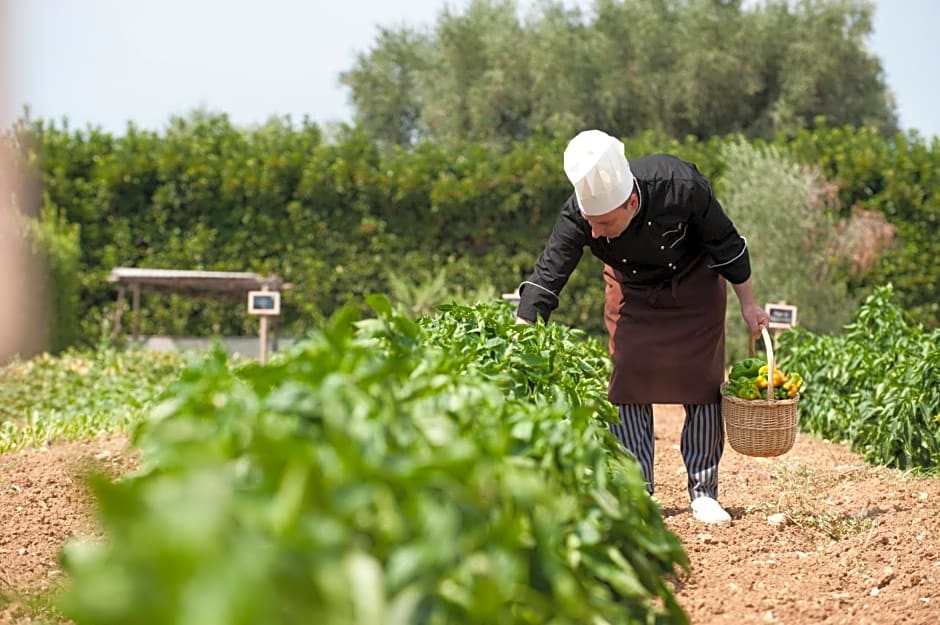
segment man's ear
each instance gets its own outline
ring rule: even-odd
[[[635,191],[631,193],[628,201],[628,205],[631,211],[635,211],[638,207],[639,203],[639,196]]]

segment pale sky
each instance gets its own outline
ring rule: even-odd
[[[0,0],[8,6],[0,47],[11,87],[0,105],[0,126],[6,126],[28,104],[34,117],[58,120],[67,118],[72,128],[94,126],[121,134],[130,119],[144,129],[163,130],[172,115],[184,115],[195,108],[227,113],[238,126],[259,123],[274,115],[289,115],[298,122],[306,115],[318,123],[352,120],[346,92],[338,83],[339,73],[351,67],[357,52],[365,52],[376,38],[378,26],[406,25],[430,29],[444,6],[466,6],[463,0],[191,0]],[[870,47],[881,60],[897,102],[902,129],[915,129],[926,137],[940,136],[940,4],[937,0],[878,0]],[[591,6],[591,0],[565,0],[567,5]],[[530,7],[534,0],[522,0],[519,6]]]

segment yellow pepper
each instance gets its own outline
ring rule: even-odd
[[[791,373],[785,380],[783,387],[787,392],[789,398],[795,397],[799,392],[803,384],[802,377],[797,373]]]
[[[784,375],[782,371],[775,367],[773,373],[773,382],[775,387],[781,386],[785,381],[787,376]],[[759,370],[759,376],[763,376],[766,381],[768,372],[768,365],[762,365]]]

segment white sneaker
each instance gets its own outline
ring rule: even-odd
[[[719,503],[715,499],[708,497],[697,497],[691,504],[691,509],[694,517],[698,520],[707,524],[723,525],[730,523],[731,517],[727,511],[723,509]]]

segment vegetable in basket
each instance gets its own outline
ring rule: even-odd
[[[739,378],[743,377],[747,378],[754,377],[759,374],[759,371],[764,361],[757,358],[749,358],[738,363],[733,366],[729,375],[729,379],[737,380]]]
[[[772,379],[774,390],[774,400],[782,400],[795,398],[803,386],[804,381],[800,373],[795,372],[785,373],[779,369],[775,368],[771,378],[768,377],[769,367],[757,358],[749,358],[735,364],[729,374],[729,381],[721,388],[724,395],[747,400],[766,400],[766,390]]]

